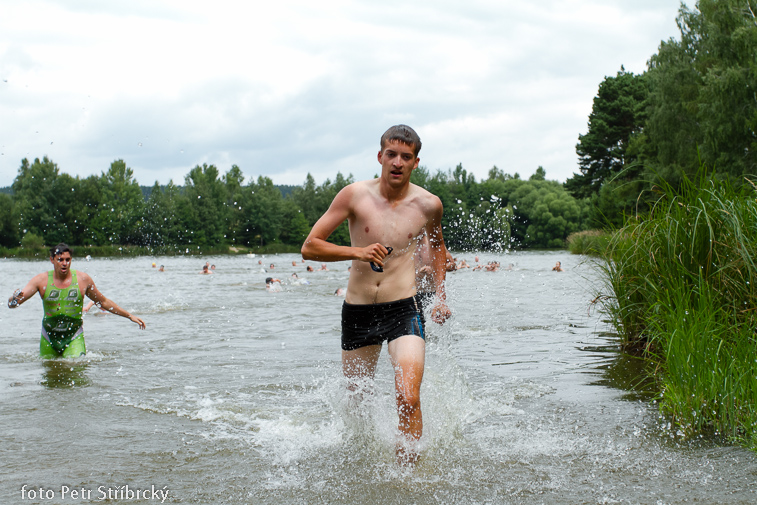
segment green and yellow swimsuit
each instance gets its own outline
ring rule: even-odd
[[[42,331],[40,343],[40,355],[47,358],[52,357],[76,357],[86,353],[83,330],[82,310],[83,306],[83,296],[79,288],[76,270],[71,270],[72,278],[71,285],[66,288],[59,288],[54,285],[53,271],[48,272],[48,281],[43,299],[44,317],[42,323]]]

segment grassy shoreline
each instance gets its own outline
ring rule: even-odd
[[[615,232],[607,248],[603,274],[606,286],[602,301],[627,350],[640,353],[653,364],[654,377],[659,385],[660,410],[670,418],[684,435],[712,434],[757,450],[757,242],[757,192],[752,184],[736,188],[703,173],[697,182],[685,180],[680,191],[667,186],[649,216],[630,219],[623,228]]]

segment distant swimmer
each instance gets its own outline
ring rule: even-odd
[[[270,271],[271,270],[274,270],[275,268],[274,262],[273,264],[272,262],[269,266]]]
[[[304,278],[299,278],[299,277],[297,273],[292,273],[290,283],[294,285],[309,285],[310,283],[309,281]]]
[[[215,263],[214,265],[213,263],[210,267],[210,269],[213,273],[215,271],[216,267]]]
[[[461,259],[457,266],[457,269],[470,268],[470,267],[466,260],[465,259]]]
[[[145,323],[139,318],[131,314],[106,297],[98,290],[90,276],[84,272],[71,269],[72,256],[70,248],[62,242],[50,250],[50,261],[53,265],[53,270],[36,275],[22,290],[17,290],[8,301],[9,308],[14,309],[32,297],[35,293],[39,293],[43,303],[44,314],[40,342],[40,356],[45,358],[62,357],[70,358],[86,354],[82,319],[84,295],[91,299],[101,309],[126,318],[137,324],[141,329],[145,329]]]
[[[207,264],[202,267],[202,272],[201,270],[200,274],[212,274],[215,273],[211,270],[210,270],[208,265]]]
[[[94,301],[90,301],[83,307],[82,312],[85,314],[89,313],[90,309],[95,305]],[[102,310],[97,311],[94,315],[103,315],[108,313],[109,312]]]
[[[564,271],[562,267],[561,268],[561,263],[559,260],[554,267],[553,266],[552,271],[562,272]]]
[[[269,277],[265,279],[266,290],[270,292],[279,292],[282,290],[281,281],[276,278]]]
[[[352,183],[340,190],[327,210],[314,225],[302,247],[302,255],[306,260],[333,262],[351,260],[353,268],[349,276],[346,298],[342,305],[341,338],[342,368],[350,390],[361,392],[364,381],[373,378],[384,340],[387,345],[394,372],[398,427],[401,439],[396,446],[397,461],[402,464],[414,464],[418,458],[418,442],[422,435],[423,425],[420,396],[425,357],[425,321],[416,296],[414,254],[424,233],[429,237],[432,271],[435,279],[436,299],[430,316],[438,323],[442,323],[452,315],[446,303],[444,244],[441,227],[443,208],[439,197],[410,182],[411,173],[418,167],[421,142],[416,132],[406,125],[397,125],[390,128],[382,135],[377,159],[381,166],[381,174],[378,178]],[[327,240],[344,221],[349,222],[350,246],[340,246]]]
[[[337,288],[334,293],[334,296],[338,296],[342,297],[346,296],[346,290],[343,288]]]
[[[326,264],[327,263],[322,263],[321,268],[318,270],[323,271],[327,271],[329,270]]]
[[[156,268],[156,264],[154,261],[152,264],[152,268]]]
[[[158,270],[158,271],[162,272],[166,271],[164,269],[164,265],[160,265],[159,269]]]
[[[314,268],[313,270],[312,266],[308,265],[306,268],[307,272],[314,272]]]

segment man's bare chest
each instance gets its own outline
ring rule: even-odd
[[[367,207],[363,212],[357,213],[350,223],[350,233],[353,245],[360,247],[369,245],[373,243],[378,243],[398,249],[405,249],[416,242],[423,232],[427,220],[424,214],[412,206],[406,206],[395,208]]]

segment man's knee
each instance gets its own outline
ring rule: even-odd
[[[410,415],[420,409],[420,392],[413,389],[409,390],[404,390],[400,389],[397,393],[397,399],[398,407],[404,414]]]

